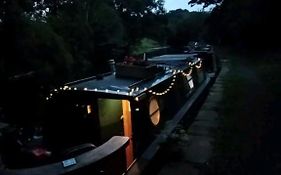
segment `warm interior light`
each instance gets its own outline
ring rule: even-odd
[[[92,109],[91,105],[87,105],[87,112],[88,114],[92,113]]]
[[[131,112],[130,102],[127,100],[122,100],[123,118],[124,136],[126,136],[130,138],[129,144],[126,148],[126,160],[127,168],[132,164],[134,160],[133,149],[132,135],[133,135],[132,129]]]

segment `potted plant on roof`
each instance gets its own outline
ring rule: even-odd
[[[116,77],[121,78],[132,78],[139,79],[148,78],[154,76],[158,71],[157,66],[153,64],[149,64],[148,62],[143,60],[136,57],[130,56],[126,56],[123,62],[119,63],[116,64]]]

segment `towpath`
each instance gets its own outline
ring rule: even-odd
[[[210,92],[206,100],[200,110],[194,121],[186,130],[184,127],[179,127],[171,136],[172,140],[178,140],[168,146],[173,155],[170,155],[170,160],[166,161],[162,168],[158,171],[158,175],[198,175],[203,166],[207,163],[213,152],[213,143],[215,139],[216,135],[216,130],[219,126],[219,119],[218,110],[220,107],[220,103],[222,99],[223,91],[223,85],[224,79],[228,70],[228,65],[227,61],[223,61],[222,69],[213,86],[211,87]]]

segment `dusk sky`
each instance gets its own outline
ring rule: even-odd
[[[202,10],[202,6],[197,5],[192,7],[189,5],[188,4],[188,0],[165,0],[165,4],[164,6],[167,11],[179,9],[179,8],[184,9],[188,9],[190,11],[198,11]],[[206,8],[205,10],[207,10]]]

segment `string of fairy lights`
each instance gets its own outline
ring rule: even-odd
[[[151,90],[147,91],[150,93],[157,96],[161,96],[166,94],[170,91],[171,91],[174,86],[176,79],[178,73],[180,73],[184,76],[187,77],[191,76],[193,69],[194,65],[197,69],[200,69],[202,66],[202,61],[199,57],[198,60],[199,61],[192,63],[190,61],[189,65],[190,67],[188,73],[186,73],[182,70],[173,70],[173,74],[174,74],[173,78],[169,86],[164,90],[160,92],[158,92]]]
[[[166,94],[171,91],[174,86],[176,81],[177,75],[183,75],[184,77],[188,77],[192,74],[194,67],[198,69],[201,69],[202,65],[202,61],[199,57],[196,62],[189,62],[189,68],[188,72],[186,72],[183,70],[178,70],[174,69],[170,70],[173,74],[172,80],[171,81],[169,85],[166,86],[168,87],[159,92],[149,89],[148,92],[149,93],[156,96],[161,96]],[[86,91],[103,92],[117,94],[125,95],[129,95],[131,96],[135,94],[133,93],[137,93],[141,91],[143,92],[147,91],[148,88],[138,88],[140,87],[131,88],[129,92],[120,91],[120,90],[100,89],[94,88],[96,89],[89,89],[85,87],[83,90]],[[50,96],[46,97],[46,100],[50,100],[53,96],[55,94],[60,92],[58,91],[62,91],[73,90],[75,91],[79,89],[76,87],[73,88],[69,86],[64,86],[57,89],[53,89],[49,95]],[[137,96],[134,100],[139,101],[139,99]]]

